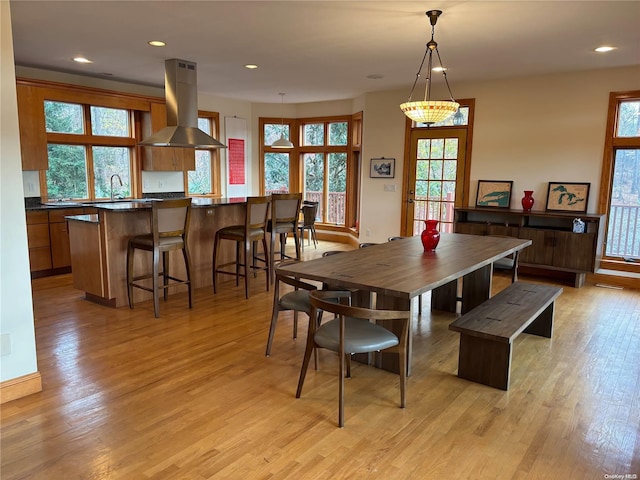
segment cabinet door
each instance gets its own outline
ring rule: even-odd
[[[460,222],[455,223],[455,233],[469,234],[478,235],[486,235],[486,224],[482,223]]]
[[[195,170],[195,150],[190,148],[152,147],[142,147],[143,170],[150,171],[174,171]],[[166,109],[165,104],[151,103],[150,108],[150,114],[147,116],[145,132],[149,135],[158,131],[167,126],[166,117]]]
[[[520,257],[520,262],[524,263],[542,265],[552,265],[554,250],[555,232],[549,230],[530,228],[520,228],[519,238],[528,239],[532,239],[532,245],[522,250]]]
[[[18,84],[16,87],[17,93],[17,101],[22,163],[22,170],[48,170],[48,155],[44,111],[44,100],[39,89],[35,87]]]
[[[70,266],[71,264],[68,229],[66,221],[59,223],[52,223],[50,226],[52,261],[53,268],[57,268]]]
[[[553,266],[585,272],[594,272],[596,238],[596,234],[590,233],[577,234],[570,232],[556,232],[556,237],[553,261]]]
[[[502,225],[498,224],[491,224],[487,226],[487,235],[496,236],[505,236],[514,237],[518,238],[519,234],[519,227],[515,227]]]

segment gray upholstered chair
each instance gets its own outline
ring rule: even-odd
[[[346,291],[326,291],[316,290],[309,293],[312,308],[310,316],[306,348],[295,398],[300,398],[304,382],[312,354],[317,348],[325,348],[337,352],[340,360],[339,387],[339,410],[338,427],[344,427],[344,380],[349,360],[347,355],[393,349],[398,352],[399,358],[400,388],[400,406],[404,409],[406,402],[405,397],[407,373],[407,347],[410,311],[375,310],[352,306],[338,302],[349,301],[351,293]],[[396,321],[402,323],[400,338],[374,321]],[[317,320],[317,315],[322,311],[333,313],[338,317],[321,324]]]
[[[303,312],[310,316],[311,306],[309,296],[309,291],[316,290],[316,286],[284,274],[278,272],[277,266],[275,269],[275,280],[273,296],[273,304],[271,321],[265,355],[270,357],[271,348],[275,333],[278,318],[281,311],[293,311],[293,338],[297,339],[298,312]],[[280,296],[281,284],[291,285],[295,289]],[[280,265],[294,261],[288,260]]]
[[[165,302],[167,298],[167,289],[179,285],[186,285],[188,289],[189,308],[192,308],[192,292],[190,272],[190,259],[187,240],[189,227],[191,208],[191,198],[153,201],[151,205],[151,233],[135,236],[129,239],[127,250],[127,273],[128,299],[130,308],[134,309],[133,289],[136,288],[152,292],[153,296],[155,318],[159,318],[159,291],[163,289],[163,295]],[[134,258],[136,250],[152,252],[152,272],[134,277]],[[186,279],[180,279],[170,275],[169,264],[169,252],[175,250],[182,250],[186,273]],[[152,286],[150,287],[140,282],[140,280],[152,279]],[[162,258],[162,271],[160,271],[160,258]],[[159,277],[162,277],[162,284],[159,283]]]

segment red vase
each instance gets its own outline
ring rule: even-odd
[[[523,209],[526,212],[530,212],[534,203],[534,198],[532,197],[533,191],[524,191],[524,196],[521,201]]]
[[[423,246],[425,251],[434,251],[439,242],[440,238],[440,234],[438,230],[437,231],[438,220],[425,220],[426,226],[425,230],[421,234],[421,238]]]

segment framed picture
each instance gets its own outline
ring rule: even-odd
[[[395,158],[383,158],[372,158],[370,162],[370,178],[395,178]]]
[[[590,187],[590,183],[562,182],[549,182],[547,200],[546,211],[586,212]]]
[[[476,201],[476,207],[509,208],[513,181],[489,180],[479,180],[478,185]]]

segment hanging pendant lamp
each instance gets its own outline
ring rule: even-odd
[[[285,93],[278,93],[281,97],[281,137],[277,140],[271,145],[272,148],[287,149],[294,147],[293,143],[286,138],[285,139],[284,118],[284,97]]]
[[[400,107],[404,114],[412,120],[419,123],[425,123],[429,125],[441,122],[445,120],[458,111],[459,105],[453,98],[447,77],[446,70],[443,66],[438,49],[438,45],[434,39],[435,26],[438,18],[443,12],[439,10],[432,10],[426,12],[431,24],[431,39],[426,45],[426,49],[407,102],[401,104]],[[450,98],[450,101],[441,101],[431,100],[432,66],[432,59],[434,50],[436,53],[439,65],[439,69],[443,74]],[[415,88],[420,77],[425,60],[428,55],[428,71],[427,75],[424,100],[420,101],[412,101],[412,96]]]

